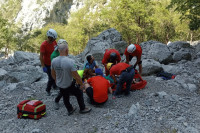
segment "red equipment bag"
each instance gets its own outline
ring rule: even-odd
[[[46,105],[42,103],[44,102],[37,100],[25,100],[21,102],[17,105],[17,110],[18,118],[24,118],[39,119],[46,114]]]
[[[139,71],[135,70],[135,74],[133,80],[137,80],[136,81],[136,83],[133,81],[131,86],[131,90],[139,90],[145,88],[146,84],[147,86],[147,81],[142,79],[142,78],[138,72]],[[115,91],[116,90],[116,86],[113,82],[110,86],[111,86],[113,91]],[[123,86],[122,90],[125,90],[126,88],[126,83],[124,83]]]
[[[142,79],[142,78],[138,72],[136,69],[135,72],[134,79],[139,82],[135,83],[133,82],[131,86],[131,90],[138,90],[142,89],[147,85],[147,81]]]

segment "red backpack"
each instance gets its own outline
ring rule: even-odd
[[[17,105],[17,110],[18,118],[24,118],[39,119],[46,114],[46,105],[42,103],[44,102],[37,100],[25,100],[21,102]]]

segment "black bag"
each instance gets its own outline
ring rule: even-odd
[[[161,77],[165,80],[174,79],[175,78],[175,74],[174,76],[173,74],[162,71],[158,73],[157,72],[157,77]]]

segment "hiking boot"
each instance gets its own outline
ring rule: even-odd
[[[80,110],[79,113],[84,114],[85,113],[89,113],[92,109],[88,107],[84,107],[86,108],[84,110]]]
[[[57,102],[55,102],[55,110],[58,110],[59,108],[59,103]]]
[[[69,113],[68,111],[68,116],[69,116],[74,113],[75,109],[76,110],[75,106]]]

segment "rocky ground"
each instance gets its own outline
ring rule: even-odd
[[[0,128],[1,126],[0,132],[6,133],[17,132],[46,133],[55,133],[53,132],[62,133],[70,132],[79,133],[86,132],[93,133],[98,132],[117,133],[115,132],[124,133],[145,133],[149,132],[154,133],[160,133],[164,132],[169,133],[189,133],[187,132],[196,133],[200,132],[200,99],[198,91],[190,91],[181,87],[181,85],[176,81],[179,79],[166,80],[153,76],[147,76],[142,78],[147,80],[148,84],[143,90],[132,91],[130,96],[118,98],[114,100],[109,95],[109,99],[105,105],[101,107],[95,107],[87,103],[87,96],[84,94],[85,101],[86,105],[91,107],[92,111],[87,114],[79,114],[78,108],[72,116],[68,116],[62,100],[60,102],[60,110],[54,110],[54,99],[57,93],[57,90],[52,90],[52,95],[47,97],[45,91],[46,80],[34,83],[29,89],[21,89],[10,91],[3,89],[0,90],[1,95],[0,100],[1,101],[0,108],[1,109],[0,116]],[[47,115],[39,120],[25,119],[17,119],[17,104],[24,99],[38,99],[43,101],[47,107]],[[74,106],[78,107],[76,99],[72,95],[71,102]]]

